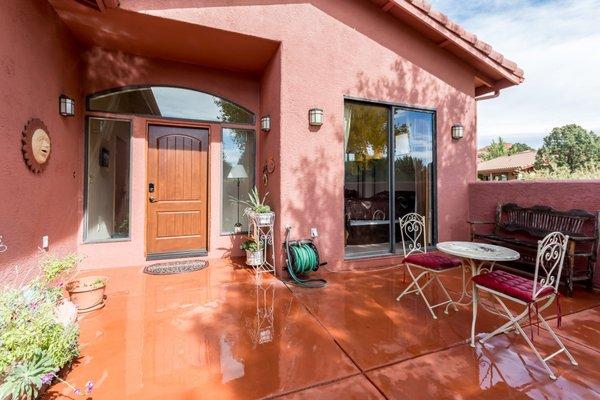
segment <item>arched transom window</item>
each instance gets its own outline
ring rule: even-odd
[[[254,113],[228,100],[206,93],[194,90],[176,87],[158,86],[148,86],[143,87],[124,88],[113,91],[91,95],[88,99],[87,107],[89,111],[107,112],[122,114],[133,114],[182,119],[254,125],[255,119]]]

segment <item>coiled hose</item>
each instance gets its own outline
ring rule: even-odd
[[[289,242],[289,235],[292,227],[286,228],[285,247],[287,258],[287,268],[294,283],[304,287],[315,288],[320,288],[326,286],[327,282],[323,279],[309,279],[304,277],[309,273],[318,270],[318,267],[327,263],[320,263],[318,251],[314,243],[310,240]]]

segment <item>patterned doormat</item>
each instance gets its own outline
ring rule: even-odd
[[[166,262],[153,264],[145,267],[143,272],[147,274],[158,275],[163,275],[176,274],[196,271],[204,268],[208,266],[208,262],[201,260],[192,260],[190,261],[186,261]]]

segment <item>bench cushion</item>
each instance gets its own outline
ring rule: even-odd
[[[448,255],[441,252],[429,252],[427,253],[414,253],[408,256],[404,260],[405,262],[433,270],[440,271],[458,267],[463,263],[459,258]]]
[[[518,299],[528,303],[533,302],[533,288],[534,280],[500,270],[495,270],[495,271],[475,276],[473,280],[476,284],[504,294]],[[554,288],[547,287],[541,291],[538,297],[542,297],[552,293]]]

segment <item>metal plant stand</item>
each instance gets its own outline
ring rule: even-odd
[[[266,213],[257,213],[251,210],[247,209],[245,213],[249,221],[249,232],[252,238],[259,244],[262,251],[262,264],[253,266],[255,270],[256,276],[266,272],[275,274],[275,253],[273,243],[273,235],[275,214],[274,212]]]

